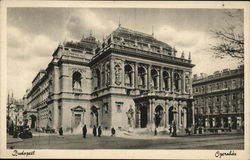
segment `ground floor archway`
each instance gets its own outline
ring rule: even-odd
[[[37,119],[35,115],[30,115],[31,123],[30,128],[31,126],[31,130],[32,129],[36,127],[36,121]]]
[[[90,112],[91,116],[91,127],[96,126],[96,128],[99,124],[98,117],[99,116],[98,112],[98,108],[96,106],[92,106],[91,109],[91,114]]]
[[[168,120],[169,124],[173,124],[172,123],[174,119],[173,106],[171,106],[168,110]]]
[[[160,105],[158,105],[155,109],[155,123],[156,127],[160,127],[164,126],[163,118],[164,114],[164,111],[162,106]]]
[[[147,126],[148,119],[147,115],[148,115],[147,109],[144,105],[143,107],[140,107],[140,124],[141,128],[146,128]]]

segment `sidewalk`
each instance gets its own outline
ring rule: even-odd
[[[24,141],[20,138],[13,138],[13,136],[9,135],[7,135],[7,144],[9,144],[21,142]]]

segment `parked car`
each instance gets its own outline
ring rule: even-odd
[[[23,126],[20,130],[19,137],[23,139],[30,138],[34,137],[33,136],[31,131],[29,127],[27,126]]]

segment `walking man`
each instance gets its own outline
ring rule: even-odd
[[[86,138],[87,130],[86,125],[84,125],[82,129],[83,137],[84,138]]]
[[[96,129],[96,126],[94,125],[93,130],[93,134],[95,137],[97,133]]]
[[[61,126],[59,129],[59,133],[60,137],[64,138],[63,137],[63,128]]]
[[[98,137],[101,137],[102,132],[101,127],[100,125],[98,128]]]
[[[154,136],[157,136],[157,129],[155,127]]]
[[[112,126],[111,132],[111,136],[115,136],[115,132],[116,132],[114,128]]]

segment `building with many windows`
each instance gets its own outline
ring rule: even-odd
[[[223,71],[217,71],[212,75],[207,76],[206,74],[201,74],[201,76],[194,75],[193,82],[194,105],[195,109],[194,115],[195,117],[195,122],[196,126],[200,126],[204,128],[227,128],[231,127],[233,129],[237,129],[241,128],[244,124],[244,66],[242,65],[236,69],[232,70],[228,69],[224,69]]]
[[[150,130],[156,128],[168,129],[170,124],[176,123],[178,130],[190,126],[193,122],[192,95],[192,71],[191,54],[186,59],[183,52],[179,59],[176,55],[176,49],[167,44],[156,39],[151,35],[135,31],[119,26],[116,30],[111,33],[102,43],[98,42],[91,34],[89,37],[83,37],[80,42],[65,42],[58,47],[53,54],[53,59],[45,70],[41,70],[33,80],[31,89],[26,96],[28,110],[36,110],[36,127],[44,127],[49,126],[57,130],[62,126],[65,131],[69,131],[76,132],[84,123],[89,127],[101,125],[104,128],[108,129],[112,127],[119,128],[144,128]]]

